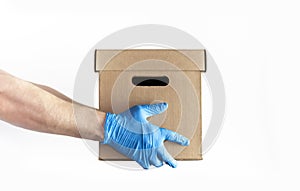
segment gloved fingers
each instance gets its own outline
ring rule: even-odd
[[[142,105],[143,111],[146,112],[146,116],[149,117],[154,115],[159,114],[163,112],[168,108],[168,104],[164,102],[162,103],[152,104],[146,105]]]
[[[160,167],[163,166],[163,161],[162,161],[158,158],[156,157],[154,157],[150,159],[150,164],[156,167]]]
[[[143,161],[136,161],[137,163],[145,169],[149,169],[150,165],[146,163]]]
[[[161,147],[163,148],[159,149],[158,153],[158,157],[163,161],[171,167],[174,168],[178,167],[177,166],[177,161],[169,154],[165,148],[166,147]]]
[[[189,139],[180,134],[170,130],[164,128],[160,128],[161,132],[163,137],[165,137],[165,140],[177,143],[184,146],[188,146],[190,143]]]

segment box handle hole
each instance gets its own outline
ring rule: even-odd
[[[169,83],[169,78],[166,76],[134,76],[132,79],[132,83],[136,86],[167,86]]]

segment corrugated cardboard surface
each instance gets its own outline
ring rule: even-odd
[[[165,101],[169,104],[168,110],[162,114],[153,117],[149,119],[151,123],[159,126],[164,127],[182,134],[191,139],[191,143],[187,148],[174,143],[169,142],[165,142],[165,146],[172,156],[180,160],[197,160],[202,159],[201,148],[201,85],[201,74],[199,68],[193,68],[191,64],[188,68],[183,61],[181,64],[185,68],[182,72],[178,61],[176,66],[175,62],[181,59],[182,54],[173,54],[173,57],[168,57],[168,62],[158,59],[154,60],[155,54],[160,55],[159,58],[164,57],[163,50],[150,50],[151,58],[149,60],[149,52],[144,50],[142,51],[135,51],[131,50],[122,56],[126,65],[121,65],[119,71],[117,68],[118,63],[122,60],[112,61],[115,57],[108,62],[105,70],[101,70],[99,78],[99,102],[101,111],[116,113],[120,113],[137,104],[148,104]],[[135,86],[132,82],[132,78],[136,76],[167,76],[171,82],[166,86]],[[99,158],[103,160],[126,160],[127,158],[115,151],[110,147],[106,145],[100,145]],[[101,63],[98,61],[103,53],[98,54],[96,50],[96,63]],[[205,57],[202,56],[202,65],[205,66]],[[203,50],[197,50],[204,56]],[[169,50],[165,54],[170,55]],[[190,58],[184,61],[190,62]],[[130,61],[126,59],[128,57]]]

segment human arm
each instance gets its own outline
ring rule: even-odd
[[[103,144],[107,144],[119,152],[139,163],[143,168],[147,169],[152,165],[159,167],[166,163],[172,167],[176,167],[177,163],[164,147],[164,140],[175,142],[184,146],[189,145],[189,140],[181,135],[169,130],[154,125],[146,121],[148,117],[164,112],[168,107],[167,103],[163,103],[148,105],[137,105],[120,114],[106,113],[100,111],[74,102],[69,98],[59,92],[48,87],[31,83],[20,79],[0,70],[0,119],[20,127],[31,130],[48,133],[57,134],[99,141]]]
[[[103,140],[103,125],[105,118],[105,113],[89,107],[75,103],[75,107],[79,110],[82,118],[84,118],[84,122],[80,119],[75,118],[73,107],[74,106],[70,99],[58,92],[48,87],[31,83],[20,79],[0,70],[0,119],[7,122],[26,129],[42,132],[56,134],[65,135],[75,137],[79,137],[87,139],[100,141]]]

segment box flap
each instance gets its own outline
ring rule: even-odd
[[[193,49],[189,50],[185,49],[180,50],[170,49],[136,49],[114,50],[102,49],[95,51],[95,71],[110,70],[174,70],[194,70],[204,72],[206,71],[206,55],[205,50],[201,49]],[[138,63],[146,61],[148,63],[141,65],[139,68]],[[167,63],[169,64],[160,64],[161,62]]]

